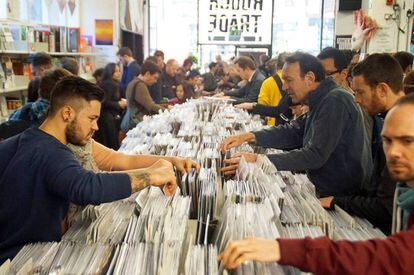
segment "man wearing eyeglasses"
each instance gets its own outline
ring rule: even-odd
[[[326,47],[320,52],[317,57],[321,62],[325,70],[325,74],[327,77],[331,77],[341,86],[349,92],[353,94],[352,90],[349,86],[347,79],[348,73],[348,63],[345,55],[338,49],[330,47]]]
[[[326,77],[331,77],[336,83],[342,87],[347,91],[353,95],[354,95],[354,92],[350,86],[348,79],[349,75],[348,62],[345,54],[338,49],[331,47],[326,47],[319,53],[317,57],[321,62],[324,68]],[[362,115],[363,115],[366,134],[366,138],[368,143],[372,143],[372,139],[373,119],[369,113],[363,109],[361,109]]]

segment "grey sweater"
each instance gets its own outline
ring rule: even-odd
[[[312,91],[309,96],[309,111],[304,118],[289,124],[274,127],[254,133],[256,138],[256,144],[259,146],[290,150],[284,153],[268,156],[278,170],[305,171],[317,190],[321,197],[353,194],[358,193],[362,185],[369,184],[373,166],[369,145],[365,136],[363,119],[360,109],[355,103],[352,96],[329,78],[322,81],[316,90]]]

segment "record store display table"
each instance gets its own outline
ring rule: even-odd
[[[360,218],[352,217],[342,210],[327,211],[322,208],[316,196],[314,187],[305,175],[277,171],[264,154],[259,155],[256,163],[246,163],[243,158],[234,179],[225,179],[219,171],[224,159],[237,152],[245,151],[256,152],[265,152],[264,148],[253,148],[247,144],[231,150],[224,156],[219,151],[220,144],[226,136],[264,128],[260,122],[246,113],[222,102],[205,99],[196,99],[175,107],[171,112],[166,111],[152,117],[148,117],[127,135],[119,151],[130,154],[154,154],[187,157],[196,160],[202,167],[199,173],[177,174],[179,188],[173,198],[165,197],[158,188],[147,188],[125,200],[94,206],[88,206],[76,214],[71,226],[59,243],[39,243],[27,245],[22,249],[12,262],[6,262],[0,270],[10,274],[189,274],[300,274],[298,270],[290,267],[252,262],[247,262],[235,270],[227,271],[217,260],[217,255],[224,250],[229,241],[241,239],[247,236],[254,236],[274,239],[280,237],[289,238],[327,236],[334,239],[362,240],[372,238],[385,238],[382,232]]]

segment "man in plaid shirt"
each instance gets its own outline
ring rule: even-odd
[[[51,92],[56,83],[61,79],[66,76],[72,75],[66,69],[58,68],[53,70],[47,71],[45,73],[41,78],[39,88],[39,92],[40,98],[36,101],[25,105],[21,107],[11,114],[9,121],[25,120],[32,123],[37,125],[41,123],[43,118],[47,112],[50,104],[50,100]]]

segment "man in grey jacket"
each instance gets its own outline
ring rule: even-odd
[[[306,171],[308,176],[315,186],[318,193],[323,197],[333,195],[344,195],[357,193],[363,185],[369,182],[372,171],[372,161],[369,148],[365,134],[362,115],[351,94],[346,92],[330,78],[325,79],[325,72],[319,60],[310,54],[297,52],[287,58],[281,75],[284,80],[284,90],[291,96],[293,103],[304,103],[309,105],[309,112],[297,120],[287,125],[273,127],[265,130],[229,137],[223,142],[221,150],[225,151],[230,148],[239,146],[245,142],[252,142],[259,146],[287,150],[287,152],[268,156],[278,170]],[[248,161],[253,162],[257,159],[255,154],[241,153],[226,161],[227,167],[222,169],[225,174],[234,174],[242,154]]]
[[[247,81],[246,85],[239,89],[217,94],[216,97],[229,98],[235,100],[232,104],[238,104],[246,102],[257,102],[260,91],[261,86],[265,78],[261,72],[257,69],[254,61],[250,58],[246,56],[242,56],[235,62],[236,68],[239,75],[241,79]]]

